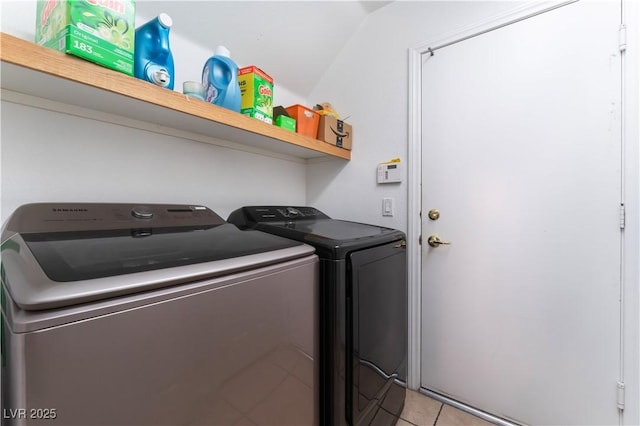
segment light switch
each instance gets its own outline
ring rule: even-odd
[[[383,198],[382,201],[382,215],[385,216],[393,216],[393,198]]]

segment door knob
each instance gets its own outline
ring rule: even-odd
[[[428,239],[428,244],[432,247],[438,247],[441,245],[448,245],[452,243],[446,241],[442,241],[437,235],[430,235]]]

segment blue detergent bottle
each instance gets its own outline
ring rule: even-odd
[[[230,57],[230,51],[223,46],[218,46],[215,51],[213,56],[207,60],[203,68],[202,77],[202,83],[205,89],[205,101],[240,113],[241,103],[241,94],[238,82],[238,66]]]
[[[172,23],[171,17],[165,13],[160,13],[157,17],[144,24],[136,29],[135,36],[134,75],[138,78],[172,90],[174,86],[175,75],[174,74],[174,63],[169,43],[169,34]]]

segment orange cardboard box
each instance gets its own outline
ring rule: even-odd
[[[318,132],[318,125],[320,120],[320,116],[316,111],[301,105],[297,104],[285,108],[290,117],[296,119],[296,132],[310,137],[316,139]]]

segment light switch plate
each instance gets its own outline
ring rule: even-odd
[[[382,201],[382,215],[385,216],[393,216],[393,198],[383,198]]]

